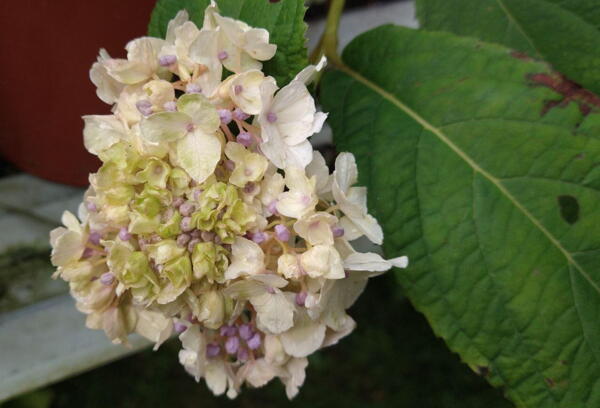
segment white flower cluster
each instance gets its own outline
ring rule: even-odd
[[[199,30],[183,10],[169,23],[166,39],[140,38],[127,43],[127,59],[111,59],[104,50],[90,72],[100,98],[113,106],[113,115],[85,116],[84,146],[104,163],[90,178],[90,185],[80,209],[79,219],[66,211],[62,226],[51,232],[52,261],[58,268],[55,275],[68,281],[79,310],[87,314],[87,327],[104,330],[113,343],[126,343],[129,333],[136,332],[160,344],[176,332],[181,340],[180,363],[198,380],[203,376],[213,393],[235,397],[244,383],[258,388],[277,376],[285,383],[288,396],[293,397],[304,380],[307,356],[351,333],[356,323],[345,313],[366,286],[367,279],[395,266],[406,267],[406,256],[388,261],[373,253],[357,253],[348,242],[363,236],[380,245],[384,236],[376,220],[367,213],[365,187],[354,187],[358,173],[353,155],[340,153],[331,175],[322,156],[313,150],[307,138],[320,129],[327,115],[317,111],[306,84],[320,67],[308,67],[281,90],[272,77],[263,75],[261,62],[272,58],[276,50],[266,31],[220,15],[214,3],[206,9],[203,27]]]

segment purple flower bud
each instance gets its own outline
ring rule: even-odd
[[[220,352],[220,346],[214,343],[211,343],[207,345],[206,350],[206,354],[208,358],[216,357]]]
[[[235,168],[235,163],[233,161],[229,160],[225,160],[224,163],[225,167],[230,171],[233,171]]]
[[[202,92],[202,91],[201,87],[197,84],[193,83],[188,83],[186,86],[186,93],[194,94],[198,94]]]
[[[337,238],[342,237],[344,234],[345,233],[344,228],[337,226],[333,226],[332,229],[333,236]]]
[[[249,118],[251,116],[244,112],[239,108],[235,108],[235,109],[233,112],[233,117],[237,120],[243,121]]]
[[[90,231],[89,237],[88,238],[90,242],[96,245],[98,245],[100,244],[100,240],[102,236],[99,232],[95,231]]]
[[[191,236],[188,234],[184,233],[177,236],[176,242],[179,247],[185,247],[191,239]]]
[[[141,100],[137,102],[136,103],[136,107],[141,114],[145,116],[150,116],[153,112],[152,107],[152,103],[148,100]]]
[[[174,325],[174,329],[176,333],[180,333],[184,332],[187,328],[188,327],[184,324],[179,322],[175,322]]]
[[[177,61],[177,57],[174,55],[164,55],[160,57],[159,58],[159,65],[163,67],[167,67],[173,64]]]
[[[85,258],[89,258],[95,255],[96,253],[96,251],[92,248],[86,247],[83,252],[82,254],[82,258],[87,259]]]
[[[222,325],[220,329],[220,335],[228,337],[235,336],[237,331],[235,326],[227,325]]]
[[[189,252],[193,252],[193,251],[195,247],[200,241],[201,240],[197,238],[194,238],[188,243],[188,247],[187,248]]]
[[[222,61],[228,58],[228,53],[225,51],[220,51],[217,56],[220,61]]]
[[[255,333],[247,342],[248,347],[252,350],[254,350],[258,349],[261,345],[262,341],[259,333]]]
[[[238,327],[239,336],[244,340],[249,340],[253,335],[254,334],[252,328],[250,324],[243,324]]]
[[[215,236],[215,234],[214,232],[206,231],[202,231],[200,234],[201,239],[206,242],[210,242],[214,240]]]
[[[163,107],[166,111],[173,112],[177,111],[177,107],[176,102],[172,101],[167,101],[169,102],[164,103]]]
[[[289,230],[286,226],[282,224],[279,224],[274,227],[275,234],[280,241],[287,242],[290,238],[291,235]]]
[[[190,132],[194,131],[195,127],[196,126],[192,123],[188,123],[186,126],[186,130],[189,132]]]
[[[239,95],[242,91],[243,93],[243,86],[241,85],[235,85],[234,87],[234,91],[235,95]]]
[[[201,238],[201,231],[197,229],[196,229],[192,231],[191,230],[190,236],[193,238]]]
[[[127,241],[131,239],[131,235],[126,227],[122,227],[119,232],[118,234],[119,238],[123,241]]]
[[[223,242],[221,237],[217,235],[216,234],[213,240],[214,243],[218,245],[222,244],[222,242]]]
[[[236,136],[236,141],[246,147],[249,147],[252,143],[252,136],[250,133],[246,132],[241,132]]]
[[[238,352],[237,353],[237,360],[241,362],[244,362],[248,360],[249,356],[248,350],[244,348],[239,348]]]
[[[218,112],[221,122],[221,124],[225,125],[229,124],[232,120],[232,113],[230,110],[226,109],[219,109]]]
[[[191,217],[187,216],[185,218],[184,216],[180,222],[180,227],[183,232],[188,232],[194,229],[194,226],[193,226]]]
[[[179,206],[179,211],[182,215],[186,217],[191,215],[195,210],[195,205],[188,201],[186,202],[185,202]]]
[[[278,213],[276,206],[277,204],[277,200],[273,200],[272,202],[267,205],[267,210],[273,215],[277,215]]]
[[[299,306],[305,306],[305,304],[307,296],[307,292],[303,291],[297,293],[295,299],[296,304]]]
[[[274,288],[270,287],[267,287],[266,289],[269,294],[274,294],[275,292]]]
[[[267,115],[267,120],[269,123],[273,123],[277,121],[277,115],[273,112],[269,112]]]
[[[86,202],[86,207],[88,211],[92,212],[96,212],[98,209],[95,203],[91,202],[87,201],[89,202]]]
[[[173,207],[177,208],[182,205],[185,201],[184,198],[179,196],[180,197],[177,197],[173,200],[172,205]]]
[[[109,286],[110,285],[114,282],[115,278],[114,274],[110,272],[105,272],[107,273],[102,274],[100,278],[100,282],[105,285]]]
[[[150,242],[153,243],[158,243],[163,240],[162,239],[158,234],[152,234],[152,236],[150,238]]]
[[[225,349],[228,354],[236,354],[240,345],[240,341],[238,337],[234,336],[232,336],[227,339],[225,343]]]
[[[251,194],[256,190],[257,186],[256,184],[252,182],[247,182],[243,189],[246,194]]]
[[[269,236],[264,232],[262,231],[257,231],[257,232],[251,234],[251,240],[256,243],[259,244],[268,240]]]

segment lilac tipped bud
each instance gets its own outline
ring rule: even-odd
[[[244,193],[248,194],[252,194],[253,193],[257,190],[257,186],[256,183],[251,182],[247,182],[249,183],[246,183],[243,189]]]
[[[98,245],[100,244],[101,235],[99,232],[95,231],[90,231],[89,238],[88,236],[89,241],[93,244]]]
[[[239,335],[242,339],[247,341],[248,340],[252,337],[254,333],[250,324],[241,324],[238,329]]]
[[[195,210],[195,205],[188,201],[180,205],[178,209],[181,214],[182,215],[186,217],[191,215]]]
[[[237,360],[241,362],[244,362],[248,360],[249,356],[248,350],[244,348],[239,348],[238,352],[237,353]]]
[[[114,274],[110,272],[105,272],[107,273],[102,274],[100,278],[100,282],[105,285],[109,286],[110,285],[114,282],[115,278]]]
[[[252,350],[255,350],[259,348],[260,347],[262,343],[261,338],[259,333],[255,333],[247,342],[248,347]]]
[[[184,324],[179,322],[175,322],[174,325],[174,329],[176,333],[180,333],[184,332],[187,328],[188,327]]]
[[[227,51],[220,51],[217,56],[220,61],[222,61],[228,58],[229,55],[228,55]]]
[[[268,236],[265,232],[261,231],[257,231],[259,232],[252,233],[251,236],[251,240],[256,243],[259,244],[268,240]]]
[[[160,57],[159,58],[159,65],[163,67],[167,67],[176,63],[177,59],[178,58],[174,55],[164,55]]]
[[[345,233],[344,228],[337,226],[333,226],[332,229],[333,236],[337,238],[342,237],[344,234]]]
[[[202,231],[200,234],[201,239],[206,242],[208,242],[213,241],[215,237],[215,233],[214,232],[206,231]]]
[[[148,100],[141,100],[137,102],[136,103],[136,107],[140,113],[144,116],[148,116],[152,114],[153,112],[152,107],[152,103]]]
[[[232,120],[232,113],[230,110],[226,109],[219,109],[218,112],[221,122],[221,124],[225,125],[229,124]]]
[[[252,143],[252,136],[250,133],[246,132],[242,132],[237,135],[236,140],[239,143],[246,147],[249,147]]]
[[[190,253],[193,252],[194,249],[197,244],[200,243],[200,239],[196,238],[194,238],[188,243],[188,247],[187,248]]]
[[[164,103],[163,107],[166,111],[173,112],[177,111],[177,106],[175,101],[169,101],[165,103]]]
[[[227,339],[225,343],[225,349],[228,354],[236,354],[238,350],[240,345],[240,341],[238,337],[234,336],[232,336]]]
[[[243,86],[241,85],[235,85],[234,87],[234,91],[235,95],[238,95],[243,92]]]
[[[98,209],[95,203],[87,201],[85,205],[88,211],[93,212],[97,212],[98,210]]]
[[[273,200],[272,202],[267,205],[267,209],[271,215],[276,215],[278,214],[277,207],[277,200]]]
[[[122,241],[126,241],[130,240],[132,236],[131,235],[126,227],[122,227],[119,232],[118,235],[118,236]]]
[[[177,208],[182,205],[185,201],[183,197],[177,197],[173,200],[172,205],[173,207]]]
[[[186,86],[186,93],[194,94],[198,94],[202,92],[202,91],[201,87],[197,84],[193,83],[188,83]]]
[[[272,112],[269,112],[267,115],[267,121],[270,123],[275,123],[277,120],[278,119],[276,113]]]
[[[206,356],[210,358],[215,357],[218,355],[219,355],[220,351],[221,351],[220,346],[214,343],[211,343],[207,345],[206,350]]]
[[[237,120],[243,121],[249,118],[250,116],[239,108],[236,108],[233,112],[233,117]]]
[[[220,329],[220,335],[228,337],[235,336],[237,331],[236,328],[236,327],[228,325],[222,325]]]
[[[197,229],[196,229],[192,231],[191,230],[190,236],[193,238],[201,238],[201,231]]]
[[[305,304],[307,296],[307,292],[303,291],[297,293],[295,299],[296,304],[299,306],[305,306]]]
[[[224,164],[226,168],[230,171],[233,171],[235,168],[235,163],[233,161],[229,160],[225,160]]]
[[[183,233],[185,234],[181,234],[177,237],[176,242],[179,247],[185,247],[191,239],[191,237],[189,234]]]
[[[185,217],[183,217],[180,222],[180,227],[183,232],[188,232],[194,229],[194,226],[193,226],[191,217],[187,216]]]
[[[282,224],[279,224],[274,227],[275,234],[280,241],[287,242],[290,238],[291,235],[289,230],[286,226]]]

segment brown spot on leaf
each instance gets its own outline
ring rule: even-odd
[[[600,108],[600,97],[560,74],[537,73],[529,75],[529,80],[535,84],[547,87],[562,95],[562,100],[552,100],[547,102],[542,109],[541,116],[543,116],[551,109],[555,107],[565,107],[571,102],[577,103],[581,112],[584,116],[588,115],[594,108]]]
[[[582,152],[582,153],[577,154],[575,157],[575,159],[580,160],[585,158],[585,153]]]
[[[489,376],[490,371],[489,368],[490,367],[482,366],[477,366],[477,373],[482,376],[485,377]]]
[[[529,56],[526,54],[522,52],[513,50],[514,51],[511,51],[510,55],[514,58],[526,61],[532,61],[533,59]]]
[[[568,195],[562,195],[557,197],[560,213],[561,216],[567,223],[572,225],[578,221],[580,208],[578,201],[574,196]]]
[[[556,385],[555,381],[551,378],[545,378],[545,381],[548,386],[552,388],[553,387]]]

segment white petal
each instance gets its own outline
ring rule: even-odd
[[[176,147],[176,163],[188,173],[188,175],[198,183],[205,181],[214,171],[221,157],[221,153],[222,147],[219,138],[213,134],[206,134],[198,130],[188,133],[185,137],[178,141]]]
[[[306,168],[306,173],[308,177],[316,176],[316,191],[319,196],[323,196],[331,191],[331,177],[327,166],[324,158],[320,152],[314,151],[312,160]]]
[[[219,116],[213,104],[204,96],[200,94],[185,94],[178,99],[177,103],[177,107],[179,111],[184,113],[191,117],[194,125],[198,129],[206,133],[213,133],[219,128],[220,124]]]
[[[280,335],[281,342],[286,353],[294,357],[306,357],[318,350],[321,346],[325,337],[326,326],[320,322],[311,320],[308,316],[305,311],[297,313],[296,322],[292,328]]]
[[[84,146],[92,154],[96,155],[109,148],[113,145],[126,137],[126,131],[122,123],[113,115],[88,115],[83,117],[85,125],[83,133],[84,135]]]
[[[190,117],[184,113],[180,112],[159,112],[151,115],[141,121],[140,126],[141,134],[144,139],[151,143],[171,142],[182,138],[188,133],[187,126],[193,121]]]
[[[261,273],[264,269],[264,254],[259,245],[252,241],[238,236],[232,245],[232,261],[225,273],[225,279],[229,280],[244,276],[252,275]]]
[[[269,333],[276,334],[281,333],[289,329],[293,326],[294,322],[293,318],[295,307],[291,300],[283,293],[270,293],[266,292],[259,296],[254,297],[250,299],[251,304],[253,305],[257,313],[257,327],[261,330]]]
[[[297,395],[300,386],[304,383],[305,377],[305,370],[308,364],[308,360],[305,358],[293,358],[287,363],[286,368],[288,375],[284,378],[282,380],[286,386],[286,394],[289,399],[293,398]]]
[[[382,272],[391,269],[393,265],[390,261],[384,259],[379,255],[375,253],[360,253],[356,252],[344,259],[344,268],[349,270],[358,271],[378,271]]]
[[[346,193],[351,186],[357,181],[358,173],[355,159],[353,153],[343,152],[337,156],[335,163],[334,177],[341,191]]]

